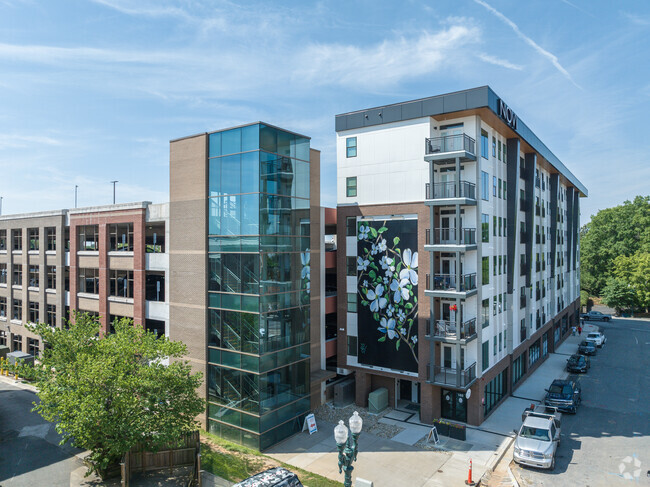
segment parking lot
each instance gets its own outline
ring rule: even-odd
[[[522,486],[557,486],[578,485],[585,486],[650,485],[650,395],[649,354],[650,348],[650,320],[614,319],[609,323],[594,322],[607,337],[607,342],[591,359],[591,367],[587,374],[573,375],[580,382],[582,390],[582,402],[576,415],[566,414],[562,415],[562,439],[556,459],[556,466],[553,472],[518,466],[513,462],[510,467]]]

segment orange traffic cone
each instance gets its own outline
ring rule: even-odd
[[[472,460],[470,459],[468,475],[468,479],[465,482],[465,484],[470,486],[474,486],[475,484],[472,479]]]

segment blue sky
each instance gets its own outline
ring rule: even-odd
[[[587,187],[591,197],[582,200],[582,223],[598,210],[648,192],[650,178],[648,120],[650,113],[650,1],[543,0],[535,1],[506,0],[253,2],[174,0],[0,0],[0,194],[3,198],[3,214],[73,207],[75,183],[79,186],[79,206],[107,204],[112,201],[111,180],[117,180],[117,202],[145,200],[160,202],[168,200],[169,139],[260,120],[312,136],[312,147],[322,150],[322,199],[324,205],[336,205],[334,114],[489,84]]]

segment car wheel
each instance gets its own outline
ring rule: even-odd
[[[551,466],[550,464],[549,470],[553,471],[555,467],[555,454],[552,459]]]

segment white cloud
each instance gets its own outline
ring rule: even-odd
[[[523,66],[512,63],[506,60],[501,59],[494,56],[483,53],[477,54],[480,59],[487,63],[519,71],[523,70]]]
[[[650,18],[641,16],[641,15],[636,14],[628,12],[622,12],[623,18],[624,16],[627,20],[636,25],[643,26],[650,26]]]
[[[552,65],[561,73],[573,84],[578,88],[582,89],[573,79],[570,74],[559,62],[558,57],[544,49],[529,37],[524,34],[515,23],[500,12],[482,0],[473,0],[478,4],[484,7],[505,23],[510,26],[517,35],[520,38],[541,55],[551,61]]]
[[[0,149],[33,147],[37,145],[57,146],[63,143],[59,140],[51,137],[43,136],[38,136],[15,134],[0,134]]]

